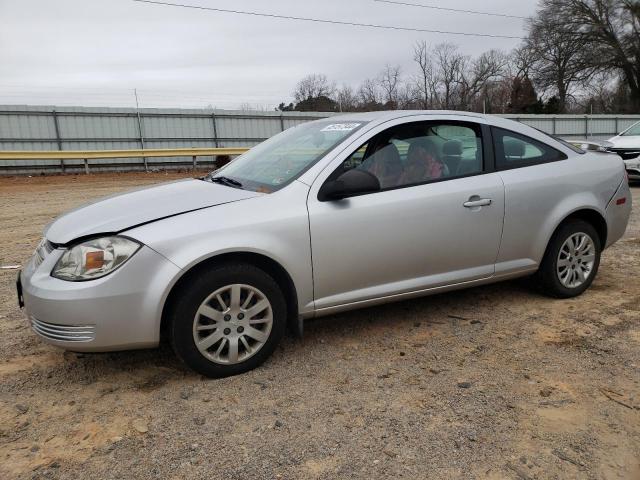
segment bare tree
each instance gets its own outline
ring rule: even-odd
[[[357,110],[357,103],[358,103],[356,95],[355,95],[351,86],[345,84],[337,90],[336,95],[336,99],[338,103],[339,107],[339,111],[344,112],[354,111]]]
[[[418,88],[421,99],[421,105],[423,109],[431,108],[435,104],[437,97],[437,76],[432,57],[432,53],[425,40],[414,44],[414,52],[413,59],[418,64],[419,72],[415,82]]]
[[[510,75],[506,75],[498,80],[487,83],[482,91],[480,100],[474,107],[474,111],[481,111],[485,113],[508,113],[510,106],[510,100],[512,89],[512,78]]]
[[[463,70],[460,75],[461,87],[460,99],[461,101],[461,106],[469,108],[477,97],[481,97],[481,93],[487,88],[490,83],[500,80],[505,72],[510,59],[504,52],[497,50],[491,50],[482,54],[476,59],[471,62],[470,68],[466,71]]]
[[[536,59],[531,68],[531,75],[536,85],[545,90],[551,90],[557,96],[559,103],[559,111],[563,114],[566,110],[567,101],[575,89],[580,87],[588,81],[595,71],[591,61],[591,54],[582,42],[581,37],[576,35],[572,28],[558,18],[556,11],[543,1],[542,7],[535,18],[531,20],[529,35],[526,41],[526,48],[532,51]]]
[[[583,101],[578,101],[584,111],[589,111],[594,110],[595,112],[602,113],[606,113],[610,112],[610,104],[613,97],[613,92],[615,84],[615,80],[612,75],[605,72],[601,72],[594,75],[594,76],[586,87],[586,91]]]
[[[335,91],[335,85],[329,82],[325,74],[310,74],[300,80],[296,86],[294,93],[294,98],[297,104],[306,101],[323,97],[331,98]]]
[[[370,79],[365,79],[360,86],[358,90],[358,96],[361,103],[361,108],[366,110],[377,109],[381,108],[380,99],[380,94],[376,80]]]
[[[546,14],[550,29],[572,33],[580,50],[588,55],[589,66],[605,70],[615,69],[619,71],[630,93],[632,103],[631,108],[636,111],[640,108],[640,2],[636,0],[542,0],[541,14]]]
[[[437,45],[431,50],[425,42],[419,42],[414,45],[413,59],[419,67],[414,83],[416,84],[422,108],[470,109],[483,111],[484,107],[482,98],[487,95],[489,90],[495,91],[494,86],[501,82],[508,74],[511,57],[502,51],[492,50],[484,53],[474,60],[460,53],[457,46],[446,43]]]
[[[442,90],[441,106],[445,109],[451,109],[456,107],[460,103],[455,99],[459,92],[459,87],[463,79],[463,74],[468,62],[468,58],[460,53],[457,46],[449,43],[442,43],[435,46],[433,52],[436,59],[436,63],[438,71],[438,78],[439,84]]]
[[[421,92],[415,82],[407,82],[401,84],[398,89],[397,103],[398,102],[397,108],[405,110],[408,109],[417,109],[424,108],[422,103]]]
[[[508,75],[514,78],[521,78],[530,77],[531,72],[536,60],[536,52],[531,46],[525,43],[512,51],[509,65],[508,66]]]
[[[391,109],[397,108],[398,100],[398,89],[401,71],[400,66],[392,66],[387,64],[379,77],[379,83],[384,93],[385,106]]]
[[[640,0],[540,0],[540,8],[529,24],[529,34],[523,43],[509,54],[499,50],[490,50],[475,57],[464,55],[455,44],[443,43],[431,47],[425,40],[413,44],[413,59],[417,67],[415,72],[402,78],[400,67],[388,63],[377,77],[365,79],[355,90],[347,84],[338,88],[322,74],[310,74],[299,82],[294,93],[295,105],[280,104],[279,109],[338,111],[378,110],[386,108],[442,108],[505,113],[511,110],[534,113],[547,112],[584,111],[587,105],[594,105],[600,111],[640,109]],[[637,102],[630,107],[629,96]]]

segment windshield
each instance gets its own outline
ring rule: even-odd
[[[622,136],[640,136],[640,122],[639,122],[634,125],[625,131],[620,134]]]
[[[208,179],[234,187],[268,193],[278,190],[297,178],[343,140],[360,128],[366,122],[341,122],[325,120],[306,123],[289,129],[261,143],[222,168],[209,175]]]

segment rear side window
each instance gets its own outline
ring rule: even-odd
[[[567,158],[565,154],[544,143],[514,132],[497,128],[492,128],[496,162],[497,169],[509,169],[529,166],[563,160]]]
[[[537,128],[533,127],[533,128],[542,134],[562,144],[576,153],[585,155],[586,151],[576,145],[569,142],[557,136],[543,131]]]

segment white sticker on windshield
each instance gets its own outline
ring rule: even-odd
[[[327,126],[320,130],[323,132],[338,131],[350,131],[360,126],[360,123],[342,123],[338,124],[332,124]]]

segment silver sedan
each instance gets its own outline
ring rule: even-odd
[[[153,347],[166,337],[182,360],[199,373],[214,377],[237,374],[256,367],[269,357],[287,329],[301,334],[303,319],[523,276],[533,276],[542,291],[557,298],[575,297],[587,289],[597,273],[601,252],[624,235],[632,204],[622,159],[614,154],[584,151],[527,126],[500,118],[460,112],[403,111],[351,114],[303,124],[276,135],[207,177],[174,182],[110,197],[62,215],[45,229],[45,236],[18,279],[18,295],[34,331],[47,342],[72,351],[102,351]]]

